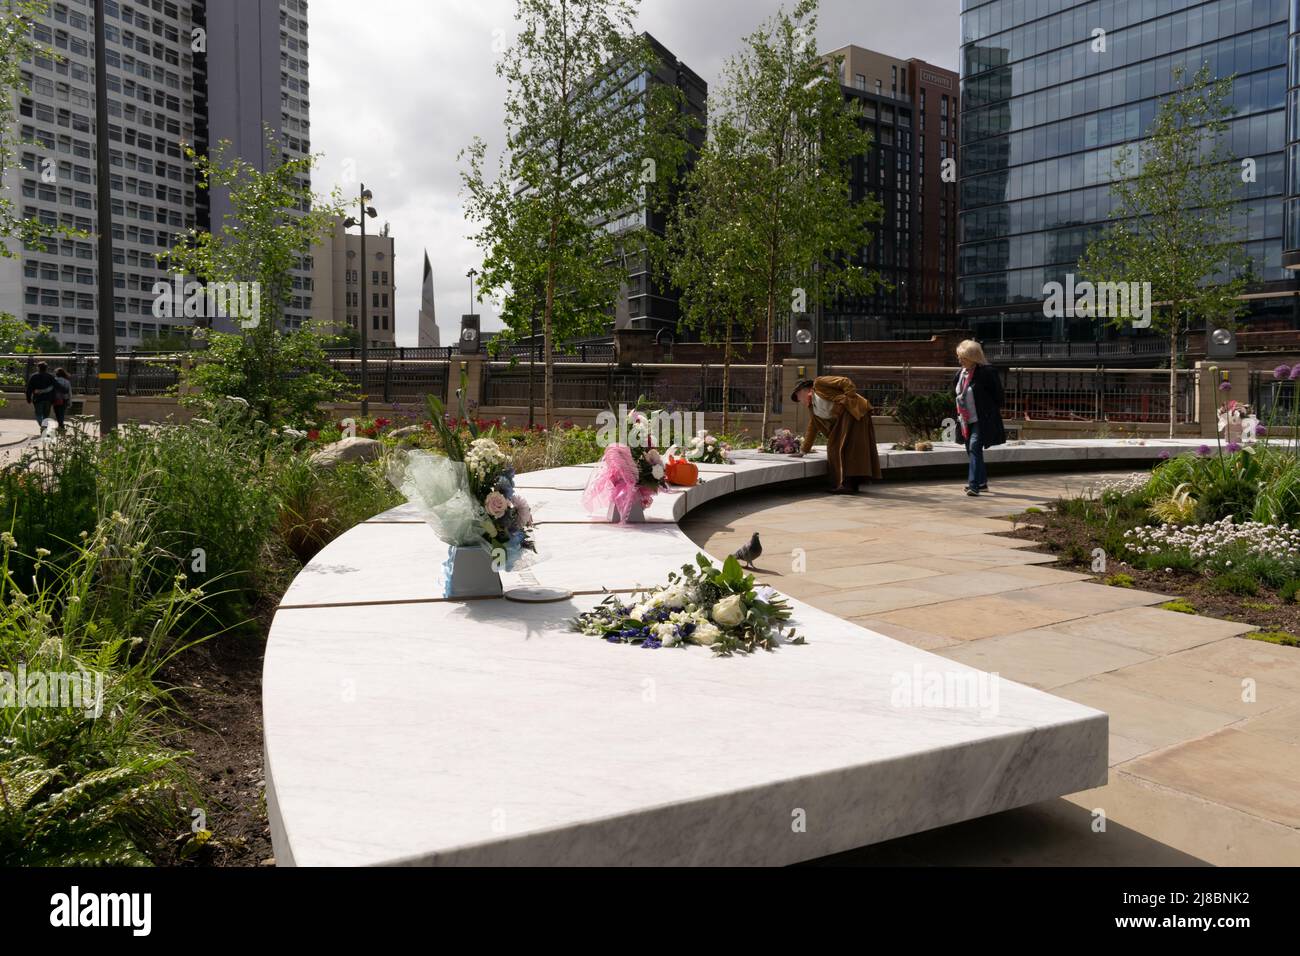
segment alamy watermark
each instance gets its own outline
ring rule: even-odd
[[[0,708],[18,708],[41,707],[80,710],[88,717],[97,718],[102,715],[104,699],[103,673],[80,671],[28,671],[25,665],[20,664],[15,672],[0,669]]]
[[[651,447],[666,449],[676,446],[685,448],[695,436],[705,431],[704,414],[699,412],[671,412],[656,411],[646,415],[633,416],[633,410],[621,404],[617,413],[606,410],[596,415],[597,445],[603,448],[616,443],[636,447]]]
[[[919,708],[977,710],[981,717],[997,716],[999,709],[1000,678],[998,674],[971,670],[931,670],[916,664],[911,671],[896,671],[891,678],[891,706],[897,709]]]
[[[261,283],[257,282],[208,282],[186,281],[183,275],[175,275],[171,283],[159,280],[152,288],[154,299],[152,310],[154,317],[161,319],[187,318],[212,320],[222,318],[239,320],[240,328],[249,329],[256,328],[260,321]]]
[[[1054,281],[1046,283],[1043,288],[1044,299],[1043,306],[1045,318],[1081,317],[1120,320],[1130,320],[1133,328],[1142,329],[1151,327],[1151,284],[1147,282],[1076,282],[1074,274],[1067,274],[1064,283]]]

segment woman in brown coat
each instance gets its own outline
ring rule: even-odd
[[[794,402],[803,404],[810,410],[810,421],[802,446],[803,453],[810,451],[819,436],[825,436],[833,494],[856,493],[863,479],[881,479],[881,471],[872,418],[872,407],[869,401],[858,394],[852,380],[841,376],[820,376],[813,380],[804,380],[798,383],[791,397]]]

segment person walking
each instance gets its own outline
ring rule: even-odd
[[[64,429],[66,413],[71,402],[73,386],[69,374],[62,366],[55,370],[54,375],[56,386],[53,402],[53,407],[60,432]]]
[[[955,350],[961,367],[955,382],[956,406],[963,440],[968,454],[968,478],[965,493],[973,497],[989,489],[984,455],[985,449],[1006,443],[1006,432],[1001,416],[1003,393],[1000,377],[996,369],[988,363],[981,345],[973,339],[964,341]]]
[[[41,361],[37,363],[37,370],[28,380],[26,384],[26,397],[29,404],[33,405],[36,421],[43,429],[45,421],[49,418],[57,387],[55,377],[48,372],[48,363]]]

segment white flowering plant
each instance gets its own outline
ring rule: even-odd
[[[744,572],[735,557],[728,557],[719,568],[705,554],[697,554],[695,565],[683,565],[681,573],[670,573],[667,585],[634,594],[631,598],[612,594],[594,609],[579,615],[572,622],[573,629],[586,635],[597,636],[611,643],[635,644],[645,649],[698,645],[711,648],[716,657],[776,648],[782,644],[804,645],[804,639],[784,626],[791,616],[789,605],[773,588],[755,585],[754,576]]]
[[[1153,567],[1165,566],[1172,560],[1181,566],[1206,568],[1219,573],[1250,570],[1264,577],[1284,580],[1300,572],[1300,531],[1287,525],[1275,525],[1252,521],[1236,523],[1230,515],[1217,522],[1182,526],[1167,525],[1136,527],[1124,533],[1125,549],[1138,561]]]
[[[705,430],[701,430],[690,441],[686,451],[686,457],[689,461],[700,464],[734,464],[730,454],[731,446]]]

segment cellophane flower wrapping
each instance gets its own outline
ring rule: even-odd
[[[618,509],[620,524],[626,524],[629,512],[638,504],[645,508],[653,498],[654,486],[643,486],[640,482],[640,470],[629,445],[613,444],[607,447],[584,492],[583,505],[590,514],[606,514],[611,507]]]
[[[637,503],[644,509],[651,504],[656,494],[668,484],[666,478],[667,457],[656,448],[650,420],[641,411],[633,410],[626,418],[627,444],[612,444],[607,447],[584,493],[583,505],[593,515],[605,515],[612,505],[618,510],[620,524],[628,523],[628,514]]]
[[[424,452],[408,451],[394,458],[388,479],[416,506],[441,540],[453,547],[480,547],[490,553],[498,570],[517,571],[536,561],[537,553],[533,535],[533,514],[530,506],[514,487],[515,475],[509,459],[491,438],[480,438],[471,443],[463,462]]]
[[[470,489],[466,465],[435,454],[416,451],[407,451],[393,457],[387,474],[390,481],[410,502],[418,507],[424,519],[433,529],[441,541],[453,547],[473,546],[482,541],[481,506],[475,501]]]

